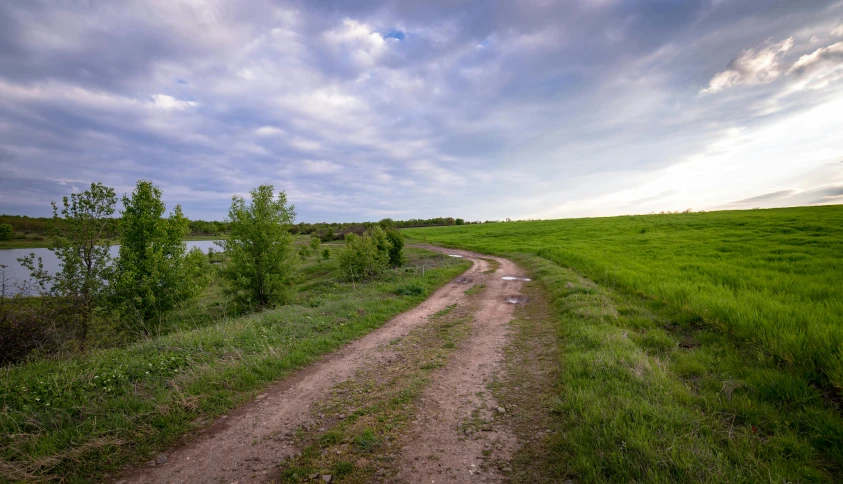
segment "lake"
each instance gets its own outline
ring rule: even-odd
[[[41,257],[43,261],[44,267],[48,272],[57,272],[60,268],[60,264],[57,258],[49,249],[43,248],[28,249],[0,249],[0,265],[6,265],[5,272],[7,280],[7,284],[18,282],[22,282],[30,279],[29,271],[21,266],[17,259],[25,256],[31,253],[35,253],[36,257]],[[186,241],[187,250],[194,248],[198,248],[207,253],[211,247],[216,251],[222,250],[210,240],[203,241]],[[110,248],[110,253],[112,257],[118,256],[119,245],[112,245]]]

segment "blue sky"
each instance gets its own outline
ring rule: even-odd
[[[190,218],[224,219],[231,196],[266,182],[286,191],[303,221],[345,221],[451,216],[472,220],[576,217],[669,211],[843,203],[843,2],[802,0],[658,0],[384,1],[156,0],[98,1],[6,0],[0,4],[0,212],[48,216],[50,202],[98,180],[127,193],[138,179],[151,179],[162,188],[168,207],[180,203]]]

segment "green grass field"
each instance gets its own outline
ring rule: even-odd
[[[237,405],[253,398],[266,386],[351,341],[381,326],[395,315],[423,301],[427,295],[466,269],[469,263],[419,249],[407,249],[408,265],[369,282],[352,284],[340,280],[336,258],[318,263],[314,257],[303,263],[296,304],[243,316],[231,316],[218,285],[212,285],[201,298],[171,314],[158,335],[124,347],[105,348],[72,357],[38,360],[0,369],[0,482],[30,482],[40,480],[59,480],[63,482],[92,482],[132,462],[138,464]],[[411,286],[415,291],[400,290]]]
[[[544,284],[555,308],[561,348],[560,392],[552,406],[557,427],[552,451],[547,454],[549,472],[589,482],[829,482],[843,480],[843,422],[840,405],[843,382],[843,206],[504,223],[406,230],[405,234],[418,240],[515,257]]]

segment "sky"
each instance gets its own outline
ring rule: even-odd
[[[225,219],[232,195],[248,196],[249,190],[265,183],[285,192],[303,222],[454,217],[470,220],[541,219],[647,213],[668,210],[710,210],[843,203],[843,1],[789,0],[528,0],[510,1],[434,0],[358,1],[184,0],[5,0],[0,3],[0,213],[47,216],[51,202],[100,181],[124,195],[142,178],[159,185],[169,209],[180,203],[189,218]]]

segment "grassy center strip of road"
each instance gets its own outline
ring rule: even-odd
[[[122,348],[99,350],[74,358],[43,360],[2,369],[0,380],[0,482],[59,480],[66,482],[88,482],[106,477],[127,464],[150,460],[159,451],[206,426],[214,418],[255,397],[262,389],[343,345],[378,328],[394,316],[424,301],[430,293],[467,269],[470,263],[437,254],[413,255],[426,270],[399,269],[367,283],[343,283],[322,274],[317,295],[296,304],[237,318],[225,319],[205,327],[168,334]],[[336,272],[335,264],[324,264],[324,273]]]
[[[366,483],[376,481],[390,481],[398,474],[397,459],[406,432],[412,423],[416,410],[416,403],[424,388],[429,384],[435,370],[445,366],[450,356],[469,336],[481,286],[473,286],[465,292],[469,296],[459,305],[452,305],[431,316],[429,323],[411,331],[407,336],[390,341],[380,352],[380,356],[358,372],[357,376],[334,386],[330,398],[313,407],[312,419],[301,426],[294,435],[285,436],[302,451],[295,456],[281,463],[278,477],[281,482],[300,482],[326,476],[350,483]],[[425,465],[435,465],[434,461]]]
[[[542,285],[552,307],[526,306],[518,311],[513,345],[508,356],[510,376],[496,390],[502,402],[520,408],[523,419],[514,418],[515,432],[525,444],[513,461],[512,482],[563,482],[568,479],[597,482],[839,482],[843,465],[843,421],[832,397],[811,386],[795,370],[782,368],[764,354],[704,324],[695,314],[637,295],[600,286],[551,261],[533,256],[512,256]],[[559,345],[555,351],[548,342],[555,341]]]

